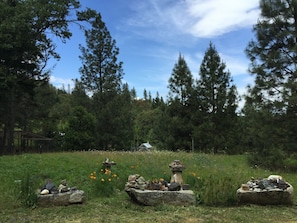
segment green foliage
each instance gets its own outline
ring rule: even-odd
[[[200,73],[199,71],[200,78],[197,82],[196,91],[197,91],[198,105],[200,101],[201,109],[200,120],[197,120],[198,124],[194,125],[194,137],[198,143],[199,147],[204,150],[210,150],[217,154],[221,150],[227,150],[233,148],[238,144],[239,140],[238,132],[233,131],[233,129],[238,128],[238,118],[236,112],[238,100],[237,90],[230,76],[230,72],[226,70],[226,64],[221,59],[215,47],[210,43],[209,47],[206,51],[200,67]],[[237,153],[234,151],[230,151],[230,153]],[[233,134],[232,138],[228,137]]]
[[[3,152],[13,153],[13,146],[14,130],[15,126],[20,126],[26,131],[30,130],[28,124],[32,119],[30,110],[34,108],[36,113],[36,104],[32,99],[35,87],[42,82],[48,83],[49,77],[49,71],[44,69],[49,59],[52,58],[58,59],[59,55],[55,51],[55,45],[50,37],[57,37],[64,41],[70,37],[71,33],[68,28],[69,18],[70,11],[75,11],[80,6],[78,1],[71,0],[37,1],[0,1],[0,77],[1,81],[0,88],[2,99],[0,102],[1,112],[0,116],[5,118],[0,120],[0,126],[4,126],[4,129],[8,130],[6,137],[2,142],[9,148]],[[41,126],[47,126],[45,129],[52,133],[52,128],[54,121],[50,123],[41,124]],[[42,107],[38,112],[47,111],[46,106]],[[47,99],[43,98],[43,102],[47,102]]]
[[[27,207],[35,207],[37,203],[37,190],[40,183],[38,178],[36,176],[29,174],[31,173],[26,173],[20,180],[16,182],[16,191],[20,190],[19,191],[18,197],[22,204]]]
[[[277,148],[273,148],[271,149],[267,149],[260,152],[259,151],[254,153],[250,154],[248,158],[248,162],[252,165],[259,167],[260,165],[260,167],[275,171],[281,171],[292,172],[292,173],[296,172],[297,168],[297,157],[295,153],[291,154],[287,152],[282,149]]]
[[[102,20],[100,13],[98,13],[92,17],[94,18],[90,18],[91,29],[85,30],[85,34],[87,47],[80,45],[80,49],[82,53],[80,57],[83,63],[83,65],[80,69],[82,83],[87,89],[94,92],[104,93],[111,91],[115,91],[119,90],[123,74],[122,66],[122,62],[117,62],[117,57],[119,53],[119,48],[116,47],[116,41],[112,39],[112,38],[105,24]]]
[[[65,144],[64,148],[67,150],[83,150],[94,149],[95,145],[94,142],[95,118],[92,114],[87,112],[85,108],[81,106],[80,106],[73,108],[72,113],[68,121],[68,126],[65,130]]]
[[[273,160],[272,155],[267,150],[274,148],[279,148],[284,151],[290,153],[295,152],[296,145],[297,141],[295,136],[296,128],[295,122],[296,118],[297,105],[296,101],[297,97],[296,90],[296,60],[297,56],[296,49],[296,28],[297,26],[296,13],[297,6],[296,1],[283,1],[275,0],[271,1],[261,0],[260,2],[261,18],[254,27],[255,39],[251,40],[246,49],[246,53],[251,62],[249,70],[255,77],[255,82],[252,87],[249,85],[249,90],[246,96],[246,103],[244,112],[248,121],[248,125],[250,131],[248,135],[250,138],[249,146],[252,144],[258,155],[264,155],[261,157],[264,161],[267,157],[261,151],[266,150],[269,156],[269,160]],[[281,163],[283,157],[279,157]],[[278,151],[275,156],[279,155]]]
[[[98,171],[94,171],[90,173],[90,180],[92,181],[94,193],[95,194],[98,196],[103,197],[109,197],[113,196],[116,191],[116,190],[118,187],[118,181],[119,177],[114,171],[113,173],[111,169],[107,169],[106,167],[102,166],[101,167],[96,170]]]
[[[297,155],[295,154],[291,155],[288,159],[287,157],[284,161],[284,165],[285,169],[289,171],[290,172],[294,172],[292,173],[296,172],[297,168]]]

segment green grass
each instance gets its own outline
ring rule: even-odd
[[[77,152],[71,153],[26,154],[15,156],[0,156],[0,173],[1,181],[0,188],[2,192],[0,196],[0,222],[70,222],[74,223],[81,222],[106,222],[110,223],[117,222],[161,222],[165,223],[202,222],[297,222],[297,206],[266,206],[246,205],[238,206],[236,200],[236,190],[244,183],[252,177],[266,177],[272,174],[280,174],[293,185],[297,185],[297,175],[279,172],[272,172],[261,169],[256,169],[247,165],[246,156],[240,155],[236,156],[162,152],[147,153],[111,152]],[[137,173],[141,175],[147,180],[162,178],[169,181],[171,174],[168,164],[177,159],[181,160],[187,167],[183,172],[183,180],[191,186],[197,196],[197,206],[179,207],[167,205],[160,205],[155,207],[141,206],[132,202],[124,190],[125,183],[129,175]],[[81,205],[73,205],[65,207],[42,207],[28,208],[18,199],[19,185],[15,180],[24,180],[27,176],[35,182],[38,188],[44,184],[46,178],[51,178],[57,187],[62,179],[67,179],[69,186],[76,186],[86,192],[86,202]],[[115,186],[117,190],[111,197],[99,196],[94,189],[94,183],[90,178],[90,173],[99,169],[106,156],[118,164],[112,167],[112,173],[117,173],[118,179]]]

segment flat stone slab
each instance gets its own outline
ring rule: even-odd
[[[40,206],[66,206],[72,204],[79,204],[84,202],[84,191],[80,190],[76,190],[74,191],[70,191],[62,193],[50,194],[42,195],[38,195],[37,200],[37,205]]]
[[[162,204],[177,205],[187,206],[194,205],[196,204],[195,193],[191,190],[170,191],[150,190],[142,190],[131,188],[130,189],[126,191],[133,201],[134,201],[142,205],[150,206],[154,206]]]
[[[237,191],[238,204],[249,204],[270,205],[293,205],[294,201],[294,191],[292,185],[289,184],[289,186],[286,190],[275,188],[277,189],[261,190],[244,190],[240,187]]]

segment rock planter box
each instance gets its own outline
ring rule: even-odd
[[[284,181],[280,176],[273,175],[274,177],[271,176],[266,179],[262,179],[261,181],[250,180],[247,184],[243,184],[242,187],[237,190],[237,196],[239,204],[246,204],[269,205],[293,205],[294,201],[294,190],[292,185]]]
[[[75,191],[70,191],[62,193],[58,193],[42,195],[38,195],[37,200],[37,205],[40,206],[65,206],[73,204],[80,204],[84,202],[84,191],[80,190],[73,190]]]
[[[142,190],[130,188],[130,189],[126,191],[132,200],[137,203],[143,205],[150,206],[154,206],[162,204],[177,205],[181,205],[186,206],[195,205],[196,201],[194,192],[191,190],[170,191],[150,190]]]

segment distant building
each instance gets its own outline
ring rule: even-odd
[[[148,143],[143,143],[138,147],[139,151],[150,151],[152,148],[152,146]]]

